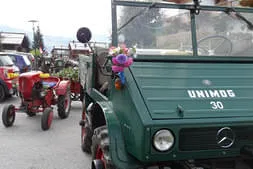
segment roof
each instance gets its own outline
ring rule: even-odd
[[[69,50],[69,47],[67,46],[54,46],[52,50]]]
[[[89,44],[77,42],[70,42],[69,44],[70,50],[82,50],[89,51],[90,49],[88,45]]]
[[[3,44],[15,44],[20,45],[22,42],[24,38],[25,34],[23,33],[14,33],[4,32],[0,32],[0,42]]]

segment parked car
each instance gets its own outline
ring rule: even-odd
[[[9,96],[13,95],[17,93],[17,83],[18,78],[17,78],[19,74],[18,71],[15,72],[16,67],[11,59],[8,55],[5,55],[1,54],[0,57],[0,102],[4,101],[5,98]]]
[[[15,64],[20,69],[20,73],[22,73],[30,71],[32,67],[31,62],[28,57],[27,55],[14,53],[7,53],[7,55],[11,57],[11,58]]]
[[[33,70],[35,67],[35,58],[32,53],[18,52],[15,53],[18,54],[23,55],[27,56],[27,57],[31,63],[31,69]]]
[[[13,61],[12,59],[8,54],[0,52],[0,57],[3,57],[3,59],[1,59],[1,61],[3,64],[4,65],[10,67],[14,70],[14,73],[19,74],[20,74],[20,70],[18,66],[16,66],[16,65]]]

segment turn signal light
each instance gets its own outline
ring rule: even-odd
[[[117,90],[121,90],[122,86],[121,80],[118,78],[117,78],[114,83],[114,85]]]

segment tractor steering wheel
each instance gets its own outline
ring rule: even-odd
[[[216,56],[227,56],[231,54],[232,52],[232,48],[233,46],[231,40],[227,38],[224,36],[219,35],[215,35],[213,36],[208,36],[203,38],[198,41],[198,50],[200,54],[198,55]]]

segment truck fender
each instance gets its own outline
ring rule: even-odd
[[[55,89],[57,95],[65,95],[66,94],[69,89],[70,91],[70,81],[68,80],[62,80],[62,82],[61,80]]]
[[[103,111],[105,118],[109,134],[110,146],[109,144],[110,155],[113,162],[119,169],[131,169],[140,167],[141,165],[138,161],[129,155],[126,150],[122,132],[120,124],[113,110],[111,102],[107,101],[98,101],[100,102],[96,102],[101,108]]]

